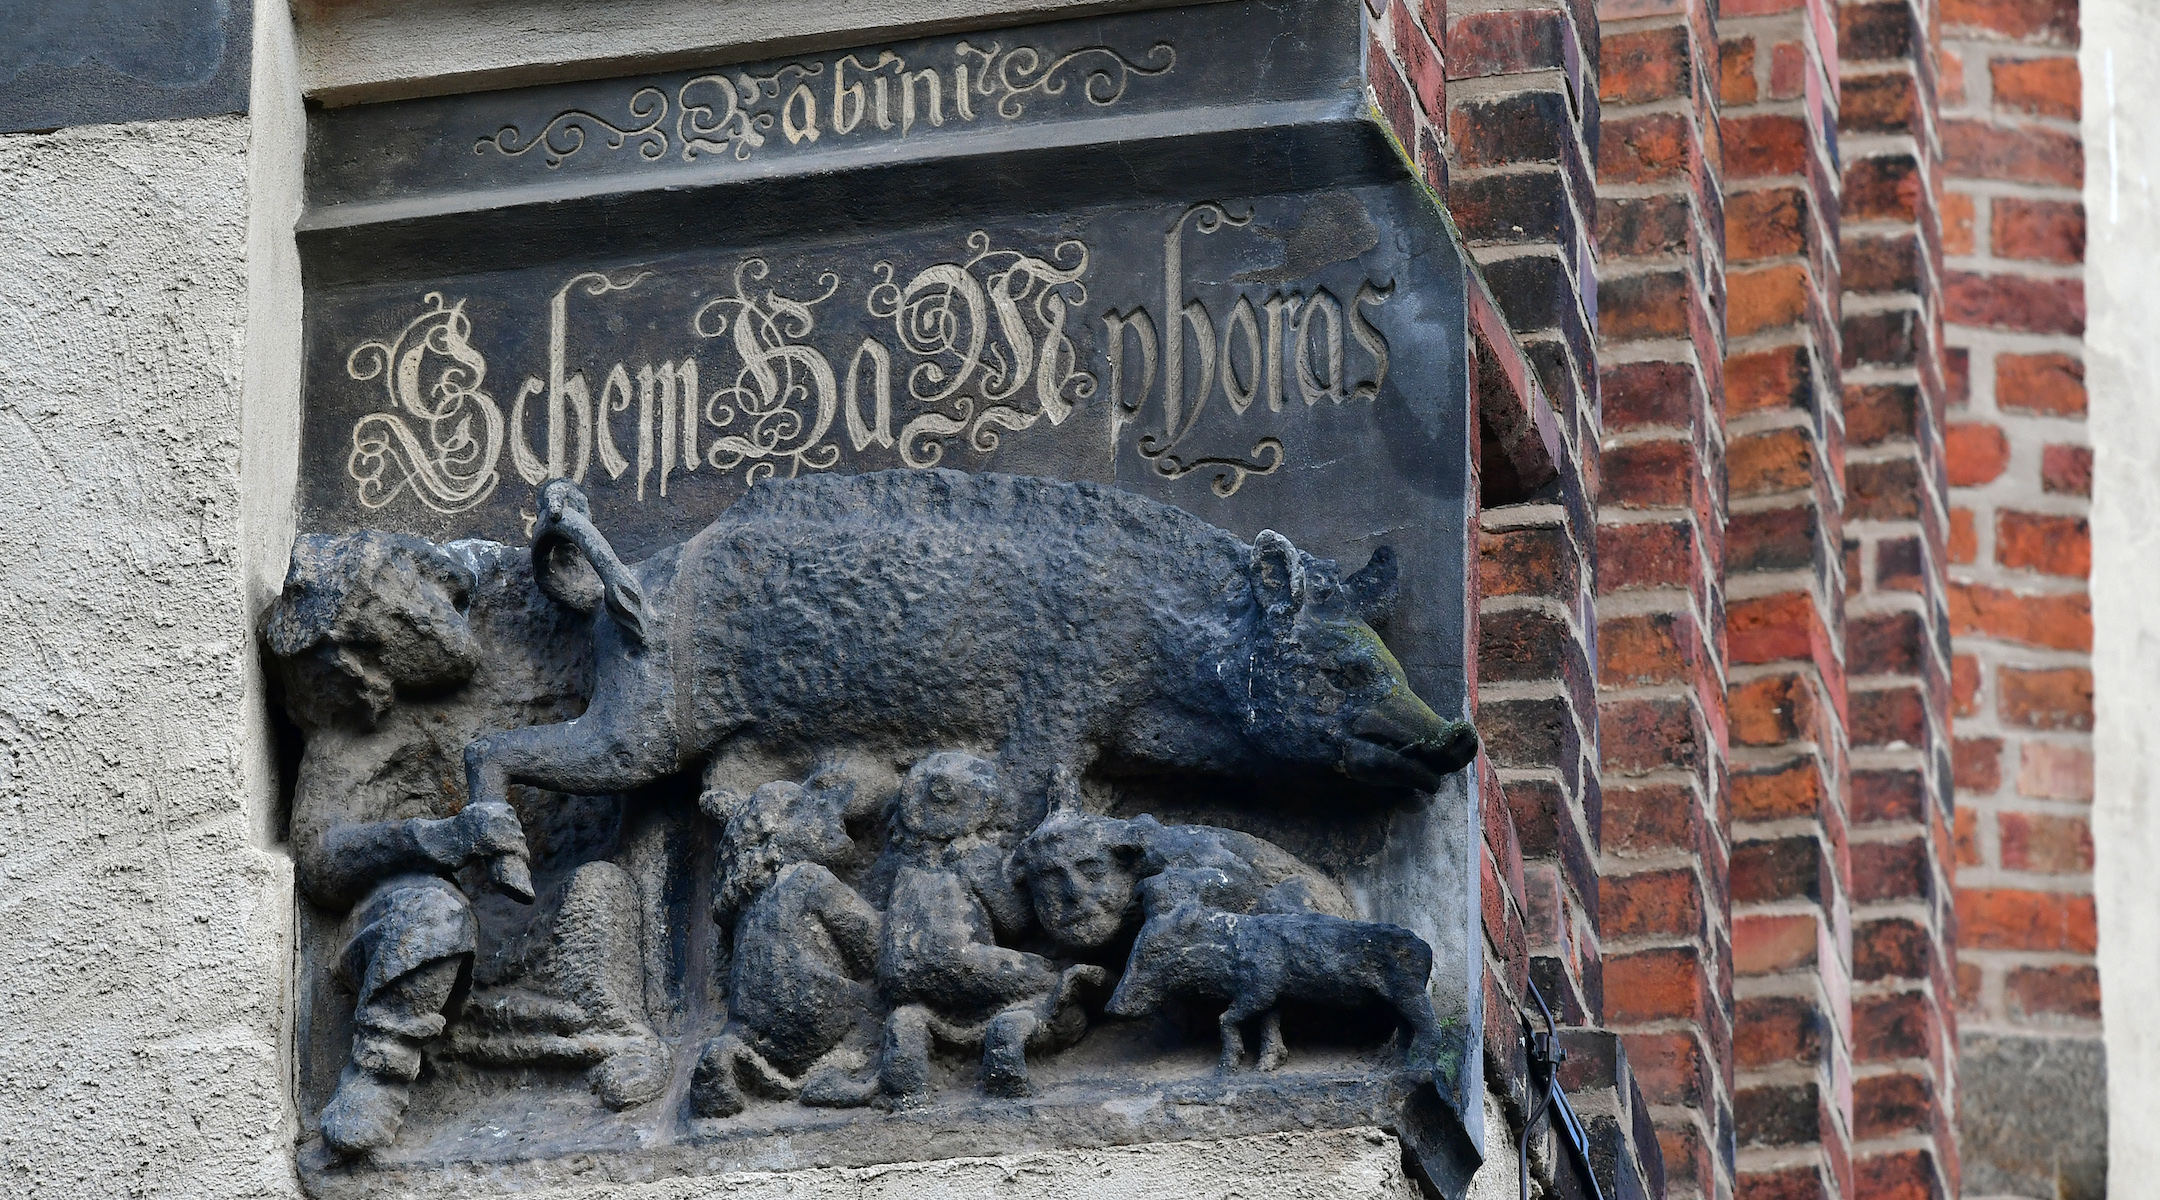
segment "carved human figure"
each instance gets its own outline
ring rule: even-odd
[[[1235,830],[1199,825],[1165,825],[1147,814],[1125,820],[1086,812],[1076,779],[1062,766],[1054,773],[1048,814],[1018,845],[1013,858],[1015,875],[1023,881],[1042,929],[1062,948],[1084,957],[1117,945],[1121,936],[1135,933],[1142,919],[1141,884],[1152,877],[1179,880],[1208,906],[1230,912],[1315,912],[1344,918],[1355,914],[1337,884],[1274,844]]]
[[[701,1117],[731,1116],[747,1106],[746,1092],[817,1102],[837,1086],[844,1102],[851,1094],[843,1079],[850,1064],[825,1062],[852,1041],[867,1054],[881,1015],[874,978],[883,917],[830,868],[853,865],[862,851],[848,828],[881,814],[890,789],[882,790],[843,767],[822,771],[803,784],[782,781],[765,784],[746,798],[710,790],[700,802],[707,815],[720,821],[713,912],[728,945],[728,1021],[702,1052],[692,1083],[691,1108]],[[823,1062],[830,1082],[822,1089],[813,1073]]]
[[[1025,1095],[1030,1089],[1026,1052],[1071,1044],[1086,1028],[1079,998],[1108,979],[1099,966],[1060,968],[1041,956],[997,944],[1028,929],[1030,913],[1006,866],[1016,804],[990,762],[960,752],[938,752],[912,767],[894,804],[886,853],[893,875],[877,969],[880,988],[891,1007],[880,1057],[880,1086],[893,1103],[914,1103],[929,1088],[932,1039],[960,1048],[982,1047],[981,1084],[992,1095]]]
[[[575,711],[577,654],[545,664],[530,653],[573,630],[535,596],[517,558],[486,542],[443,548],[406,535],[362,534],[298,539],[287,581],[265,631],[290,713],[307,737],[292,804],[297,882],[310,901],[345,917],[337,971],[356,991],[352,1051],[320,1119],[324,1141],[342,1155],[389,1145],[401,1125],[423,1057],[465,1007],[482,941],[480,922],[456,878],[486,876],[520,900],[532,900],[525,829],[505,798],[457,806],[456,752],[481,729],[560,719]],[[638,967],[634,889],[619,867],[603,861],[578,869],[544,906],[555,932],[550,971],[570,995],[554,1016],[556,1029],[575,1035],[556,1048],[595,1066],[595,1085],[612,1105],[633,1103],[657,1093],[666,1075],[665,1050],[644,1018],[641,990],[621,978]]]

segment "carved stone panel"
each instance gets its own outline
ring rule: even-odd
[[[306,906],[299,1069],[307,1185],[318,1195],[421,1194],[1379,1124],[1400,1132],[1429,1183],[1454,1191],[1476,1160],[1480,993],[1466,643],[1472,457],[1460,250],[1362,110],[1362,7],[1349,0],[1253,0],[809,55],[772,64],[319,113],[312,133],[302,538],[265,639],[301,743],[292,828]]]

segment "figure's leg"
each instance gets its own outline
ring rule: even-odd
[[[918,1005],[908,1005],[894,1009],[887,1018],[880,1060],[880,1088],[897,1103],[904,1105],[918,1100],[929,1091],[930,1035],[928,1010]]]
[[[652,729],[650,737],[620,726],[620,719],[589,711],[585,718],[560,724],[533,726],[485,734],[467,745],[465,756],[469,803],[508,803],[508,786],[515,782],[572,794],[594,795],[633,790],[678,768],[675,740],[663,728]],[[665,714],[655,714],[654,726],[665,724]]]
[[[587,1014],[589,1030],[614,1044],[592,1073],[592,1086],[610,1108],[619,1110],[651,1100],[665,1090],[671,1067],[667,1046],[650,1027],[644,1004],[645,979],[640,950],[638,891],[626,872],[611,862],[593,862],[579,868],[568,884],[555,926],[557,975],[565,992]]]
[[[1263,1072],[1271,1072],[1279,1068],[1287,1057],[1287,1048],[1282,1035],[1280,1007],[1268,1010],[1263,1021],[1262,1045],[1255,1068]]]
[[[1016,1007],[997,1014],[991,1021],[985,1036],[982,1064],[983,1091],[994,1096],[1015,1097],[1028,1095],[1032,1090],[1025,1055],[1026,1046],[1041,1022],[1031,1007]]]
[[[690,1091],[692,1112],[699,1117],[715,1118],[736,1115],[747,1106],[746,1089],[773,1098],[787,1098],[798,1090],[797,1082],[781,1072],[731,1029],[707,1044],[694,1071]]]
[[[402,1123],[421,1064],[421,1046],[442,1033],[447,1021],[445,1012],[466,963],[463,958],[437,959],[375,988],[356,1009],[353,1052],[333,1095],[321,1114],[321,1131],[326,1142],[339,1153],[351,1155],[390,1144]]]

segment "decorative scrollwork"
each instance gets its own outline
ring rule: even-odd
[[[406,491],[435,512],[454,515],[485,502],[500,480],[496,467],[504,442],[505,425],[499,407],[482,388],[487,368],[484,357],[470,344],[471,324],[462,300],[452,304],[438,291],[423,297],[429,308],[388,341],[364,341],[347,356],[347,373],[356,381],[380,380],[388,398],[388,409],[364,415],[354,424],[348,470],[364,508],[382,508]],[[428,378],[429,359],[446,359]]]
[[[747,462],[746,477],[750,483],[775,476],[783,462],[790,478],[805,470],[826,470],[839,462],[839,447],[826,439],[838,409],[838,382],[824,353],[802,342],[816,329],[815,306],[830,298],[840,287],[839,275],[827,271],[818,278],[824,292],[808,299],[791,298],[770,287],[757,297],[749,285],[766,280],[771,270],[763,258],[744,259],[734,274],[735,295],[708,300],[692,317],[692,327],[701,337],[730,337],[741,364],[733,383],[708,397],[704,416],[713,427],[726,431],[711,444],[707,461],[723,473]]]
[[[1154,44],[1147,56],[1148,66],[1132,61],[1107,46],[1092,46],[1069,52],[1043,65],[1043,55],[1033,47],[1018,47],[997,57],[992,76],[997,87],[1004,89],[995,106],[999,116],[1012,121],[1023,114],[1026,95],[1057,96],[1066,92],[1065,68],[1079,62],[1092,63],[1085,73],[1083,92],[1090,103],[1108,108],[1122,98],[1132,77],[1155,77],[1170,72],[1176,64],[1176,49],[1168,42]]]
[[[619,123],[585,108],[565,108],[528,137],[525,126],[510,124],[475,140],[476,154],[492,149],[505,157],[523,157],[538,147],[547,167],[555,170],[597,138],[613,151],[635,144],[638,159],[655,163],[676,152],[685,163],[720,153],[744,162],[782,138],[787,146],[818,142],[821,137],[907,136],[922,125],[940,127],[987,118],[1014,122],[1027,113],[1030,100],[1066,96],[1076,78],[1089,105],[1108,108],[1124,98],[1133,79],[1165,75],[1178,63],[1174,45],[1160,41],[1137,61],[1104,44],[1059,53],[1032,46],[973,45],[961,40],[949,46],[950,62],[909,61],[888,48],[866,65],[856,53],[784,64],[769,70],[714,71],[674,83],[641,85],[628,99],[628,120]]]
[[[660,127],[670,107],[666,94],[656,87],[644,86],[632,95],[629,104],[630,120],[643,123],[620,126],[584,109],[569,109],[554,116],[540,132],[527,140],[517,125],[505,125],[494,134],[479,138],[475,144],[475,154],[491,147],[506,157],[520,157],[537,147],[543,148],[547,167],[554,170],[585,147],[589,129],[600,131],[609,149],[620,149],[634,141],[640,158],[655,162],[668,152],[668,135]]]

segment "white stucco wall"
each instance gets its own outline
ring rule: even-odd
[[[296,357],[296,321],[251,321],[251,263],[270,266],[293,204],[251,204],[250,186],[276,187],[251,152],[252,120],[235,116],[0,136],[0,494],[13,533],[0,560],[0,1193],[12,1197],[268,1197],[294,1193],[287,1074],[290,869],[271,839],[275,794],[253,657],[248,557],[267,562],[279,510],[290,512],[290,479],[255,479],[244,415],[293,408],[293,374],[269,360]],[[290,31],[266,21],[263,63],[292,86]],[[297,276],[287,288],[263,272],[252,288],[266,310],[297,299]],[[269,519],[265,538],[250,539],[250,517]],[[282,152],[295,159],[288,103]]]
[[[2160,171],[2160,133],[2150,116],[2160,109],[2160,5],[2150,0],[2089,0],[2081,9],[2087,214],[2087,379],[2094,464],[2093,550],[2094,666],[2096,699],[2094,832],[2103,1020],[2108,1063],[2109,1196],[2125,1198],[2160,1195],[2160,974],[2160,696],[2160,389],[2160,198],[2152,186]]]

